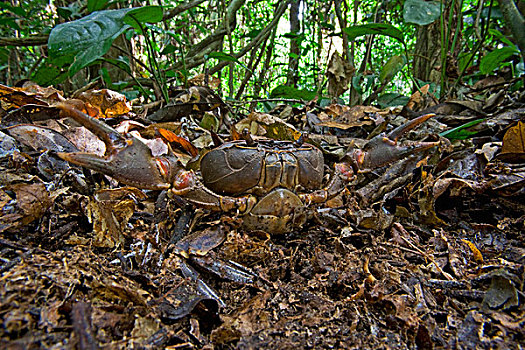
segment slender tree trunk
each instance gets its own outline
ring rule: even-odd
[[[299,42],[297,38],[290,39],[290,44],[289,65],[286,85],[290,86],[297,87],[298,77],[298,66],[300,51],[300,47]],[[291,2],[290,7],[290,33],[298,34],[300,30],[299,13],[299,8],[301,0],[296,0]]]
[[[442,17],[429,25],[419,27],[417,33],[416,46],[414,52],[414,77],[424,82],[436,83],[437,85],[441,85],[442,91],[446,91],[448,84],[448,80],[457,78],[457,57],[461,44],[461,30],[462,26],[461,13],[459,6],[460,2],[456,0],[444,0],[443,7]]]

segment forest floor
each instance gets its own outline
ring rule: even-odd
[[[522,349],[525,342],[524,270],[525,256],[525,166],[520,149],[509,149],[509,139],[503,140],[507,132],[525,137],[523,103],[491,111],[475,136],[465,140],[443,141],[443,145],[417,157],[358,177],[345,191],[325,205],[311,206],[312,216],[302,228],[280,235],[247,232],[240,227],[241,218],[169,202],[159,218],[158,192],[141,193],[129,188],[108,193],[83,193],[63,179],[43,182],[35,161],[22,162],[40,154],[3,156],[0,163],[2,169],[0,259],[0,349],[124,349],[128,348],[147,349],[301,349],[305,348],[366,349],[488,349],[499,348]],[[256,276],[250,283],[237,283],[200,270],[197,258],[177,254],[174,236],[187,219],[192,232],[225,232],[224,242],[204,256],[205,261],[232,261],[247,268]],[[411,137],[418,140],[473,119],[472,108],[448,113],[433,109],[437,115]],[[180,270],[188,265],[197,266],[200,280],[185,278]],[[218,292],[215,298],[201,291],[201,280]],[[360,136],[351,131],[337,130],[338,139]]]

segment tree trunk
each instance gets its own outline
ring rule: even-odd
[[[300,51],[300,47],[299,42],[297,38],[292,38],[290,41],[290,45],[289,66],[287,76],[287,80],[286,85],[289,86],[297,87],[298,77],[298,66]],[[290,7],[290,32],[294,34],[298,34],[300,29],[299,16],[299,7],[301,0],[296,0],[291,2]]]
[[[453,81],[458,77],[457,64],[457,59],[461,44],[461,34],[462,22],[460,6],[460,2],[453,0],[445,0],[443,4],[443,11],[440,19],[428,25],[419,27],[417,33],[417,39],[414,54],[413,73],[415,78],[427,83],[435,83],[441,86],[442,95],[446,91],[449,85],[449,80]]]

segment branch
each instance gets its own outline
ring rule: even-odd
[[[505,22],[510,28],[513,36],[516,41],[522,56],[523,60],[525,60],[525,34],[523,29],[525,28],[525,18],[521,14],[519,10],[513,0],[499,0],[500,8],[502,12]]]
[[[191,8],[195,7],[204,2],[206,0],[193,0],[195,1],[191,1],[183,3],[177,6],[163,15],[163,21],[169,20],[170,19],[176,16],[181,13],[186,11]]]
[[[219,25],[215,32],[202,40],[191,48],[187,54],[184,62],[180,61],[166,69],[171,70],[190,69],[198,66],[204,63],[204,57],[205,55],[217,50],[224,37],[227,33],[226,26],[234,27],[235,23],[235,15],[245,2],[245,0],[233,0],[228,6],[223,21],[224,24]]]
[[[242,49],[237,53],[233,55],[237,59],[243,56],[256,46],[260,44],[270,33],[273,28],[277,25],[281,17],[284,13],[290,2],[290,1],[281,1],[278,7],[275,12],[275,15],[273,19],[257,36]],[[221,62],[215,66],[210,69],[209,74],[211,75],[217,72],[230,63],[231,62]]]
[[[23,38],[7,37],[0,37],[0,46],[15,46],[19,47],[36,46],[47,45],[49,35],[44,35],[42,36],[32,36]]]

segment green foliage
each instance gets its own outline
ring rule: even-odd
[[[486,74],[490,73],[497,68],[502,65],[502,63],[510,57],[514,55],[519,55],[519,50],[515,47],[505,47],[497,49],[489,53],[483,57],[480,63],[480,70],[482,74]]]
[[[284,85],[280,85],[273,89],[270,95],[271,98],[297,99],[308,101],[313,100],[317,95],[317,93],[303,89],[299,89],[289,86]]]
[[[404,9],[403,14],[405,22],[410,23],[421,25],[427,25],[433,22],[438,19],[441,14],[441,5],[439,1],[410,0],[406,0],[404,5]]]
[[[380,73],[379,78],[380,83],[385,85],[389,83],[393,79],[396,74],[400,72],[407,61],[405,56],[401,55],[395,55],[390,58],[386,63]]]
[[[349,40],[354,40],[358,37],[369,34],[383,35],[391,37],[396,39],[405,45],[405,37],[402,31],[390,24],[382,23],[371,23],[345,28],[343,30],[348,36]]]
[[[318,95],[326,94],[326,69],[334,47],[357,70],[349,77],[355,104],[364,101],[384,107],[403,104],[413,87],[413,59],[420,54],[414,50],[418,29],[440,19],[444,24],[451,19],[439,16],[449,8],[443,8],[439,1],[409,0],[402,2],[365,2],[358,5],[355,19],[353,14],[355,3],[314,0],[300,0],[300,31],[291,33],[289,9],[284,13],[278,25],[267,29],[282,2],[277,0],[246,0],[231,19],[235,18],[235,25],[227,27],[224,18],[230,2],[205,2],[167,19],[163,10],[177,7],[182,1],[161,0],[158,6],[131,7],[134,2],[127,0],[76,0],[54,11],[47,0],[27,0],[17,7],[0,2],[0,36],[21,37],[50,33],[47,51],[36,47],[18,47],[14,56],[12,47],[0,48],[0,73],[8,83],[20,78],[30,78],[42,85],[55,84],[81,76],[80,83],[99,78],[110,88],[119,89],[130,95],[140,94],[144,99],[168,99],[168,87],[187,84],[188,80],[208,70],[221,81],[219,90],[223,97],[233,99],[270,97],[274,98],[312,100]],[[461,75],[458,80],[474,83],[486,74],[491,74],[506,66],[511,66],[514,75],[520,74],[519,52],[506,33],[498,5],[485,4],[479,13],[477,2],[463,0],[463,32],[452,39],[447,31],[440,34],[450,39],[442,48],[441,66],[451,40],[460,42],[457,62]],[[287,86],[290,60],[298,61],[292,86]],[[129,46],[109,51],[118,36],[130,42]],[[299,53],[290,53],[290,42],[299,45]],[[349,45],[341,50],[341,37],[344,33]],[[351,98],[349,89],[340,97],[346,102]],[[13,57],[19,60],[20,68],[13,69]],[[335,9],[336,3],[340,3],[341,22]],[[116,76],[115,71],[127,74]],[[133,53],[125,53],[132,47]]]
[[[449,139],[450,140],[463,140],[471,137],[477,134],[479,131],[473,131],[467,130],[470,128],[486,120],[484,117],[483,119],[479,119],[469,122],[457,127],[439,134],[441,136]]]
[[[124,18],[131,9],[116,10],[97,11],[81,19],[58,25],[51,31],[48,42],[49,56],[53,63],[59,67],[63,67],[67,64],[72,64],[69,68],[69,74],[73,75],[106,53],[112,45],[113,41],[130,26],[124,22]]]

